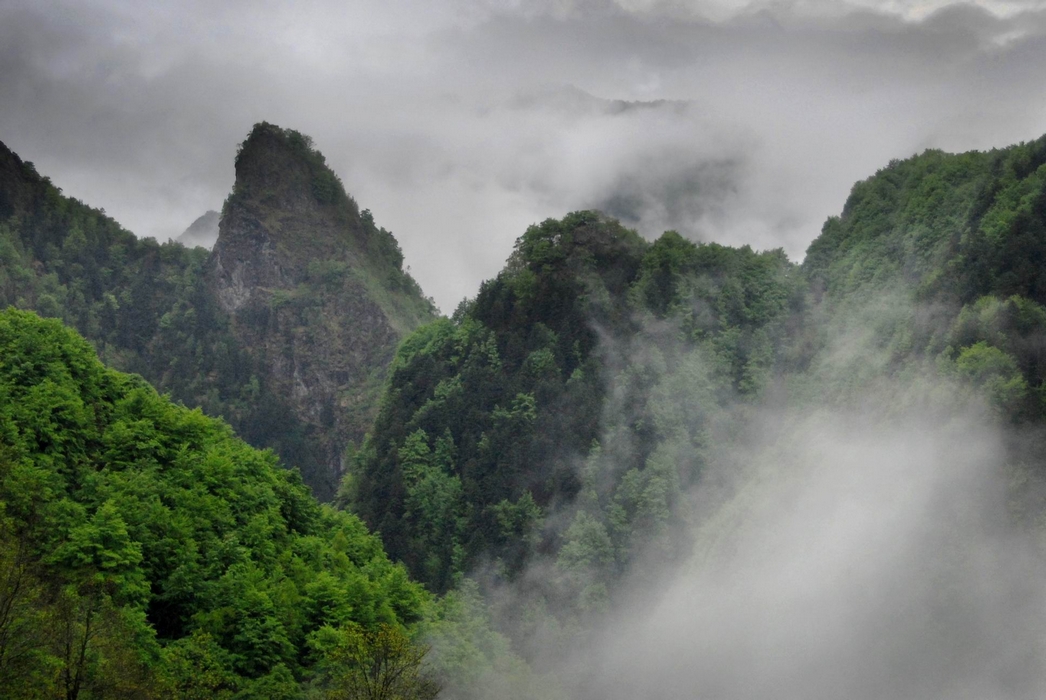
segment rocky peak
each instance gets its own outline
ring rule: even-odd
[[[346,194],[339,179],[326,164],[324,156],[314,146],[311,138],[298,132],[263,122],[256,125],[240,147],[235,161],[236,179],[234,194],[242,195],[288,212],[307,212],[317,207],[332,207],[338,210],[348,222],[354,219],[358,225],[359,211],[355,204]]]
[[[324,468],[303,469],[303,476],[321,499],[331,497],[341,471],[341,458],[348,440],[360,440],[373,419],[383,375],[402,336],[434,317],[434,309],[402,267],[402,255],[392,234],[376,226],[368,211],[362,213],[306,135],[264,123],[256,125],[237,154],[235,187],[223,206],[218,238],[208,263],[208,285],[221,307],[230,314],[234,334],[267,372],[260,379],[278,395],[287,399],[294,414],[302,422],[310,443],[323,453]]]
[[[263,122],[255,126],[241,146],[236,159],[236,179],[233,191],[225,202],[213,257],[219,301],[228,312],[238,310],[258,291],[292,288],[307,279],[309,263],[317,260],[340,261],[352,267],[368,266],[368,229],[354,200],[346,194],[339,177],[326,165],[324,156],[313,147],[311,138],[298,132]]]

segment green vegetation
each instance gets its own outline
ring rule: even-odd
[[[579,212],[532,227],[521,237],[504,271],[458,308],[453,317],[419,329],[398,350],[373,432],[355,455],[339,499],[381,533],[389,552],[436,591],[450,590],[468,571],[484,570],[487,584],[517,580],[528,564],[540,560],[550,574],[527,582],[521,612],[537,626],[560,625],[568,636],[614,602],[615,583],[638,558],[670,564],[685,559],[695,525],[710,514],[691,512],[682,495],[700,481],[707,464],[725,460],[754,408],[786,396],[792,405],[858,402],[884,379],[934,375],[967,388],[967,399],[984,400],[1006,421],[1039,420],[1043,414],[1046,290],[1038,281],[1046,251],[1046,138],[1002,151],[951,155],[934,151],[897,163],[855,186],[841,217],[829,219],[801,267],[790,263],[782,253],[692,243],[669,231],[651,244],[595,212]]]
[[[1046,409],[1042,388],[1045,377],[1042,339],[1046,333],[1046,285],[1043,280],[1046,258],[1046,139],[999,150],[951,155],[935,151],[891,164],[871,178],[855,185],[841,217],[828,219],[821,236],[812,243],[803,267],[815,295],[823,299],[823,331],[807,320],[806,325],[822,337],[821,348],[840,337],[852,336],[859,325],[868,331],[867,345],[874,346],[880,359],[867,374],[869,379],[877,373],[897,375],[915,363],[934,362],[941,373],[966,379],[1014,421],[1041,420]],[[873,299],[891,299],[880,311],[871,312]],[[843,374],[861,373],[851,362],[841,369]],[[867,364],[869,346],[858,360]],[[805,354],[816,357],[809,347]]]
[[[558,697],[559,687],[534,675],[513,649],[553,657],[569,650],[619,600],[619,581],[687,562],[697,536],[722,542],[714,513],[685,498],[715,464],[746,473],[735,450],[761,408],[859,407],[875,414],[964,402],[986,405],[985,420],[1038,427],[1046,409],[1046,139],[987,153],[927,153],[890,165],[854,188],[840,216],[829,219],[801,266],[779,252],[692,243],[671,230],[652,242],[593,211],[532,225],[520,238],[504,270],[447,318],[437,319],[407,273],[397,241],[352,200],[306,136],[260,123],[237,155],[237,185],[223,210],[228,234],[215,255],[135,238],[100,213],[65,197],[16,157],[0,158],[0,303],[57,317],[86,336],[106,363],[141,375],[192,411],[161,398],[143,380],[102,368],[88,344],[54,322],[15,309],[0,314],[0,685],[20,697],[434,697],[440,685],[456,697]],[[315,486],[331,476],[332,455],[349,463],[335,510],[312,501],[296,472],[233,437],[230,427],[203,414],[224,415],[249,443],[271,446]],[[1021,515],[1032,523],[1046,508],[1033,493],[1046,479],[1028,456],[1025,436],[1014,483],[1029,484]],[[510,639],[494,630],[497,616],[515,620]],[[518,595],[484,598],[507,582]],[[717,517],[732,528],[744,507]],[[253,261],[234,275],[234,262]]]
[[[430,603],[427,594],[386,557],[379,541],[353,516],[315,503],[295,471],[281,468],[272,453],[256,451],[235,437],[224,423],[171,403],[138,378],[103,368],[88,344],[55,321],[45,321],[28,312],[0,312],[0,673],[0,685],[22,697],[295,697],[308,683],[337,683],[353,670],[342,662],[346,643],[355,659],[368,652],[418,673],[423,650],[410,642],[404,631],[422,619]],[[421,692],[403,697],[432,697]]]
[[[302,191],[315,194],[316,216],[288,231],[297,235],[284,266],[300,266],[300,274],[283,287],[267,287],[264,301],[234,314],[222,306],[214,281],[213,258],[205,251],[135,237],[101,212],[68,197],[0,144],[0,309],[11,305],[63,320],[90,340],[105,362],[120,370],[138,373],[175,400],[227,419],[250,444],[273,448],[285,462],[299,467],[306,481],[322,499],[333,496],[340,456],[348,440],[361,438],[372,421],[385,370],[400,336],[433,317],[432,306],[402,267],[402,254],[391,233],[376,226],[368,211],[360,212],[307,136],[262,123],[253,130],[237,154],[238,180],[223,211],[256,235],[261,222],[286,218],[282,208]],[[290,355],[301,365],[318,355],[317,346],[324,346],[329,354],[355,358],[358,364],[318,370],[324,388],[296,403],[279,368]],[[344,327],[363,327],[358,317],[374,318],[382,313],[390,329],[361,339],[369,347],[345,350]]]
[[[803,305],[801,277],[781,252],[757,253],[715,245],[695,245],[671,231],[652,244],[594,212],[580,212],[533,227],[520,239],[505,271],[459,308],[454,317],[417,330],[399,349],[373,434],[358,452],[341,497],[381,534],[391,554],[436,590],[446,590],[481,562],[493,558],[496,578],[514,579],[536,553],[555,556],[558,578],[545,594],[581,616],[606,604],[607,584],[625,571],[638,553],[655,541],[669,558],[684,549],[679,496],[700,477],[713,423],[737,397],[753,398],[772,376],[789,316]],[[546,513],[564,507],[573,512],[573,523],[559,533],[544,524]]]

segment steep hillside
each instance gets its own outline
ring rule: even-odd
[[[398,339],[434,312],[403,268],[395,239],[356,208],[322,158],[300,134],[264,124],[257,126],[240,151],[236,188],[228,201],[220,240],[213,252],[136,238],[103,213],[68,197],[9,150],[0,146],[0,306],[13,305],[65,320],[91,340],[105,361],[122,370],[136,372],[176,400],[226,418],[251,444],[274,448],[286,462],[300,467],[306,482],[322,500],[332,497],[340,473],[342,453],[350,440],[361,438],[373,419],[378,391]]]
[[[389,552],[439,591],[471,571],[493,584],[513,582],[523,591],[511,604],[533,626],[578,622],[613,603],[618,579],[687,560],[693,537],[744,477],[745,441],[764,438],[756,417],[769,412],[862,411],[886,417],[919,406],[935,415],[987,405],[986,421],[1023,427],[1003,440],[1016,482],[1041,485],[1046,472],[1028,448],[1044,414],[1046,311],[1040,279],[1046,257],[1046,139],[997,151],[951,155],[933,151],[896,163],[855,186],[841,216],[830,219],[800,267],[780,253],[689,242],[670,231],[651,244],[597,212],[581,212],[528,229],[503,271],[453,315],[410,335],[397,353],[372,437],[357,455],[342,486],[341,499],[381,533]],[[1020,507],[1028,518],[1045,508],[1030,485]],[[556,622],[541,622],[541,609],[553,610]],[[700,486],[702,508],[691,498]]]
[[[828,219],[821,234],[811,245],[802,267],[823,310],[821,338],[831,343],[863,326],[877,353],[866,352],[832,371],[853,377],[895,374],[914,362],[934,361],[941,372],[956,374],[986,389],[1013,420],[1038,421],[1046,414],[1043,389],[1046,372],[1043,339],[1046,333],[1046,143],[1046,138],[994,151],[953,154],[932,151],[892,164],[854,187],[840,217]],[[815,363],[814,373],[825,371],[825,362]]]
[[[223,311],[230,315],[233,336],[261,364],[272,391],[288,400],[294,414],[303,422],[330,476],[343,472],[341,458],[348,440],[361,441],[370,424],[385,371],[402,336],[435,316],[434,309],[402,267],[403,257],[393,236],[375,225],[369,212],[361,212],[308,139],[300,134],[262,123],[253,130],[237,154],[235,188],[224,206],[218,238],[206,268],[206,284]],[[317,492],[328,498],[337,480],[329,478]]]
[[[831,217],[808,251],[803,268],[815,283],[828,294],[840,298],[871,282],[901,280],[918,288],[922,297],[932,296],[964,302],[988,293],[1004,297],[1016,294],[1041,302],[1046,301],[1046,275],[1041,264],[1046,246],[1046,168],[1046,136],[1032,142],[994,151],[957,154],[930,151],[903,161],[894,161],[870,178],[855,185],[840,217]]]
[[[43,320],[29,312],[0,311],[0,536],[0,684],[7,697],[233,697],[291,697],[300,683],[320,675],[328,637],[363,628],[398,630],[421,619],[429,599],[386,555],[356,517],[317,504],[294,471],[281,468],[271,453],[257,451],[234,437],[226,424],[169,402],[139,378],[103,368],[86,342],[54,320]]]
[[[381,533],[391,554],[407,563],[414,575],[441,590],[478,565],[491,564],[496,577],[513,579],[536,552],[556,558],[555,575],[544,580],[550,595],[589,610],[605,604],[606,586],[652,542],[670,559],[685,547],[679,496],[700,477],[717,423],[736,398],[757,396],[779,362],[788,319],[803,302],[797,270],[779,251],[765,253],[690,243],[671,231],[652,244],[596,212],[581,212],[528,229],[504,271],[447,320],[419,329],[399,349],[372,438],[358,455],[343,486],[343,498]],[[555,523],[543,520],[556,511]]]

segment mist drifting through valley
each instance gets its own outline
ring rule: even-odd
[[[672,572],[665,590],[655,601],[638,599],[604,628],[579,663],[594,670],[577,698],[940,698],[1037,698],[1043,691],[1043,564],[1039,550],[1008,522],[999,438],[979,422],[954,417],[943,425],[907,414],[886,420],[854,412],[792,419],[795,431],[752,456],[754,477],[705,529],[705,550],[680,572]]]
[[[1046,133],[1046,0],[417,0],[169,2],[0,0],[0,439],[0,696],[17,681],[23,697],[78,697],[99,697],[346,698],[389,657],[406,662],[410,699],[533,700],[1021,700],[1046,697]]]
[[[612,603],[579,635],[555,627],[524,630],[534,584],[556,578],[557,564],[539,558],[515,585],[497,590],[495,609],[515,611],[494,623],[520,640],[540,682],[525,688],[505,686],[506,697],[565,697],[586,700],[702,698],[812,700],[901,698],[915,700],[1036,698],[1046,691],[1046,564],[1037,513],[1046,489],[1037,470],[1042,442],[1039,430],[1009,426],[982,397],[929,364],[909,366],[901,378],[885,379],[888,356],[870,327],[933,314],[884,293],[883,298],[855,304],[836,325],[805,377],[815,377],[813,394],[802,376],[781,375],[761,406],[746,406],[736,395],[716,424],[688,426],[708,432],[715,447],[697,482],[676,505],[688,547],[680,557],[666,557],[654,540],[612,589]],[[696,423],[706,420],[688,407],[687,375],[708,373],[708,358],[695,354],[676,371],[665,372],[660,353],[678,342],[673,329],[656,323],[624,348],[604,336],[604,351],[621,373],[636,367],[657,367],[662,374],[657,386],[673,385],[684,398],[678,407],[652,406],[658,413],[677,411]],[[638,424],[654,418],[608,401],[603,424]],[[549,514],[548,526],[565,532],[574,506]],[[614,445],[614,436],[604,432],[603,445]]]

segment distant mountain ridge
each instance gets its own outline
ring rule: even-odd
[[[210,250],[214,245],[218,237],[220,216],[217,211],[209,210],[198,218],[181,234],[174,240],[187,247],[202,247]]]
[[[394,238],[357,207],[306,136],[267,124],[258,124],[245,141],[237,158],[237,185],[226,203],[214,252],[136,237],[103,213],[68,197],[6,147],[0,148],[0,306],[12,305],[62,319],[92,341],[105,362],[120,370],[137,372],[178,401],[224,417],[253,445],[274,448],[286,463],[300,467],[305,481],[321,499],[331,499],[340,475],[341,457],[349,441],[361,439],[371,423],[384,374],[400,337],[436,315],[431,303],[402,268],[402,255]]]

